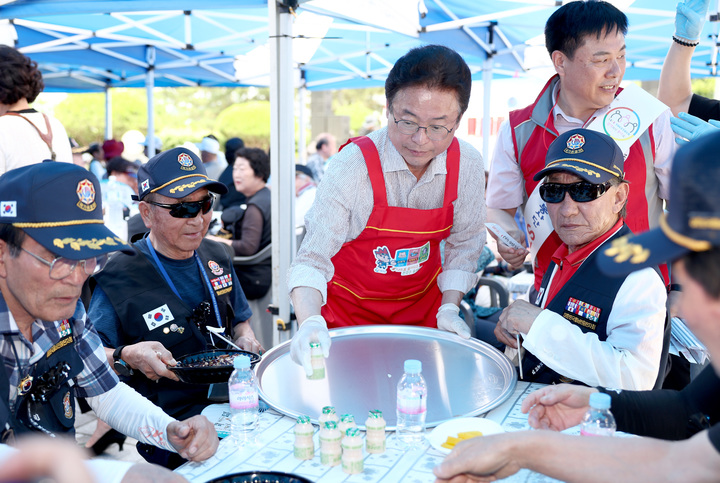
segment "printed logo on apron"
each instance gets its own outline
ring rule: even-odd
[[[429,259],[430,253],[430,241],[419,247],[397,249],[393,258],[387,246],[380,246],[373,250],[375,258],[375,266],[374,271],[377,273],[386,274],[388,269],[393,272],[397,272],[404,276],[411,275],[419,271],[421,265]]]

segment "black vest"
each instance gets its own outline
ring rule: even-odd
[[[120,321],[124,341],[129,344],[145,341],[158,341],[173,354],[176,359],[188,354],[205,350],[209,341],[190,318],[195,307],[190,307],[174,293],[150,260],[140,252],[137,257],[119,253],[113,256],[104,270],[94,277],[110,300]],[[126,382],[173,417],[183,419],[197,414],[210,403],[207,399],[208,387],[183,383],[163,378],[157,383],[148,379],[138,370]],[[214,291],[226,335],[231,336],[234,317],[234,312],[231,302],[234,298],[235,282],[231,274],[232,265],[224,246],[204,239],[197,251]],[[143,316],[164,305],[167,306],[174,319],[168,322],[148,320]],[[197,275],[205,288],[206,300],[210,300],[204,280],[198,270]],[[213,312],[210,317],[211,325],[217,325]],[[158,324],[151,329],[153,323]]]
[[[272,283],[272,263],[271,258],[251,265],[237,265],[236,272],[240,284],[247,299],[250,300],[262,298],[268,291]],[[263,227],[260,242],[259,249],[262,249],[271,243],[271,194],[269,189],[265,187],[246,200],[246,205],[254,205],[261,211],[263,218]],[[241,234],[243,216],[236,221],[233,226],[233,235],[234,239],[239,239]]]
[[[594,332],[600,341],[607,341],[607,322],[617,293],[627,277],[609,277],[600,272],[596,259],[597,253],[613,240],[631,233],[628,226],[624,225],[621,229],[593,252],[581,265],[576,272],[558,292],[545,308],[561,315],[569,322],[577,326],[585,333]],[[566,377],[549,368],[533,354],[527,350],[523,356],[523,380],[548,384],[565,383],[584,384]],[[542,279],[540,294],[547,290],[555,265],[552,261]]]
[[[9,406],[9,381],[4,366],[0,372],[0,434],[2,434],[2,442],[11,442],[14,434],[33,432],[74,435],[75,409],[75,388],[69,385],[69,381],[82,371],[84,364],[76,349],[72,326],[69,321],[63,321],[61,338],[40,360],[30,367],[28,373],[32,377],[24,377],[20,384],[12,413]],[[10,429],[6,429],[9,423]]]

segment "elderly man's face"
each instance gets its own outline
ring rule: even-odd
[[[589,202],[575,202],[567,192],[563,201],[559,203],[547,203],[548,211],[555,230],[563,242],[567,244],[571,253],[605,233],[617,222],[619,214],[627,198],[629,188],[627,184],[622,184],[618,186],[612,186],[601,196],[597,199]],[[583,181],[583,179],[573,174],[565,172],[556,172],[548,175],[548,182],[562,184],[571,184]]]
[[[9,248],[5,241],[0,241],[0,287],[4,299],[19,326],[26,326],[36,319],[51,321],[66,319],[72,316],[81,293],[83,284],[87,278],[82,265],[78,265],[69,276],[61,280],[50,279],[50,268],[24,251],[20,251],[15,258],[10,255]],[[57,257],[26,235],[22,244],[23,248],[50,262]]]
[[[186,259],[191,257],[202,241],[208,229],[212,216],[212,209],[205,214],[201,212],[194,218],[175,218],[171,216],[168,209],[146,203],[140,203],[140,212],[145,224],[150,230],[150,239],[155,249],[167,257],[175,259]],[[208,190],[202,188],[181,199],[175,199],[160,195],[154,200],[158,203],[171,204],[186,202],[200,201],[209,197]]]
[[[459,118],[460,113],[456,92],[448,90],[432,89],[422,86],[414,86],[401,89],[396,93],[391,106],[388,110],[388,137],[405,161],[410,171],[419,179],[425,171],[433,158],[447,150],[452,140]],[[437,141],[432,140],[428,137],[425,129],[420,129],[413,134],[404,134],[399,131],[396,122],[401,120],[412,121],[423,127],[434,125],[444,126],[451,131],[444,139]]]

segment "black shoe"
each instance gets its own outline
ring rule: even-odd
[[[99,455],[105,452],[105,451],[112,443],[117,443],[121,452],[122,452],[124,443],[127,437],[123,434],[114,429],[110,429],[107,433],[102,436],[90,449],[95,456]]]

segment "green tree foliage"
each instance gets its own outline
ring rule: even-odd
[[[263,100],[253,100],[232,105],[221,111],[215,120],[213,131],[222,142],[232,137],[241,137],[247,146],[256,147],[269,150],[271,121],[270,114],[270,102]]]
[[[384,88],[368,88],[366,89],[355,89],[341,90],[333,92],[333,110],[335,115],[350,116],[350,129],[352,135],[362,134],[361,131],[366,119],[371,116],[379,119],[383,109],[385,101]]]

